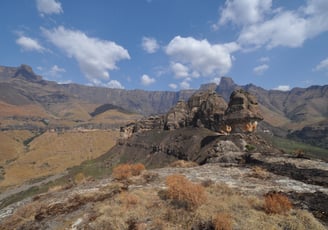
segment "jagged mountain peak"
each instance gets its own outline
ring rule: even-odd
[[[22,64],[21,66],[17,68],[17,70],[14,75],[13,77],[16,78],[20,78],[25,80],[34,82],[35,81],[42,81],[42,77],[38,75],[36,75],[31,67],[25,64]]]

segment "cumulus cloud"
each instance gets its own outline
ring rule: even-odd
[[[171,63],[171,69],[176,77],[180,78],[181,77],[188,77],[189,75],[189,68],[182,64],[177,62],[178,63]]]
[[[323,60],[313,69],[316,71],[327,71],[328,74],[328,58],[327,58]]]
[[[172,60],[172,64],[171,67],[173,67],[172,71],[176,74],[177,77],[187,77],[210,76],[219,74],[222,75],[227,73],[230,69],[232,65],[232,58],[231,53],[239,49],[238,45],[236,43],[218,44],[210,44],[206,39],[202,40],[198,40],[192,37],[183,37],[177,36],[172,39],[165,49],[166,54],[169,55]],[[187,69],[191,74],[186,74]]]
[[[231,22],[234,24],[242,25],[246,25],[255,23],[263,20],[265,14],[270,11],[272,4],[272,0],[242,0],[244,1],[236,0],[227,0],[223,9],[220,10],[221,15],[218,23],[218,26]]]
[[[121,60],[130,59],[128,51],[114,42],[91,37],[89,37],[84,33],[80,31],[67,29],[61,26],[60,27],[49,30],[42,28],[44,36],[54,45],[65,52],[67,56],[75,59],[78,63],[81,70],[90,82],[95,85],[101,84],[101,81],[110,79],[108,70],[113,70],[118,69],[116,63]]]
[[[276,9],[272,8],[272,0],[246,0],[242,1],[236,0],[227,0],[225,5],[221,12],[217,27],[228,23],[232,23],[242,28],[237,41],[244,49],[256,49],[264,46],[269,49],[280,46],[291,47],[301,47],[305,41],[318,35],[321,33],[328,31],[328,1],[324,0],[307,0],[305,4],[294,10],[287,10],[280,8]]]
[[[168,85],[170,86],[169,87],[174,90],[178,88],[177,84],[172,83]]]
[[[270,49],[278,46],[295,47],[300,47],[307,38],[306,30],[307,26],[307,21],[303,18],[299,17],[296,13],[288,11],[280,13],[271,19],[258,24],[254,24],[246,27],[242,30],[239,36],[238,41],[242,44],[247,46],[251,46],[255,48],[265,46]]]
[[[142,46],[144,50],[148,53],[155,53],[159,48],[159,44],[158,44],[156,39],[148,37],[143,37],[142,40]]]
[[[63,68],[61,68],[56,65],[52,66],[49,72],[49,75],[55,77],[56,77],[62,73],[66,72],[67,71]]]
[[[63,13],[63,8],[62,10],[61,4],[59,1],[53,0],[36,0],[37,9],[42,17],[43,16],[46,14],[58,14]]]
[[[213,78],[211,82],[216,84],[219,85],[221,80],[221,78],[219,77],[215,77],[217,78]]]
[[[142,74],[141,81],[142,85],[148,86],[149,85],[155,83],[156,80],[155,79],[148,76],[149,75],[144,74],[143,76]]]
[[[269,65],[265,64],[263,64],[258,66],[254,68],[253,67],[253,72],[257,75],[262,75],[269,67]]]
[[[190,83],[188,81],[184,81],[180,83],[180,88],[183,89],[190,89]]]
[[[124,89],[124,87],[119,81],[115,80],[111,80],[111,82],[110,80],[107,84],[103,85],[109,88],[113,88]]]
[[[42,46],[41,46],[37,40],[24,36],[20,36],[16,41],[16,42],[23,50],[30,51],[44,52],[46,49]]]
[[[290,86],[288,85],[279,85],[278,87],[274,88],[274,90],[285,91],[289,91],[290,90]]]

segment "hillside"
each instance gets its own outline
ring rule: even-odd
[[[22,177],[37,173],[46,177],[34,180],[27,184],[5,190],[0,195],[0,229],[63,229],[67,228],[78,229],[218,229],[265,229],[270,228],[281,229],[326,229],[328,217],[326,212],[328,205],[328,163],[311,157],[300,151],[286,153],[272,144],[270,136],[262,126],[263,119],[257,97],[242,89],[234,90],[230,95],[228,104],[221,96],[207,88],[195,93],[186,101],[180,101],[165,114],[144,118],[126,125],[120,129],[120,137],[113,148],[102,145],[115,138],[104,135],[105,130],[64,130],[64,132],[50,131],[27,138],[27,133],[21,133],[16,141],[23,142],[27,154],[5,162],[5,172]],[[93,118],[105,119],[107,111],[116,111],[118,116],[123,112],[121,108],[108,104],[94,109]],[[77,166],[67,169],[66,173],[52,176],[42,173],[51,171],[58,173],[68,166],[75,159]],[[102,146],[102,150],[111,149],[104,154],[94,153],[97,146]],[[39,159],[40,154],[33,151],[42,151],[45,159]],[[2,183],[12,182],[8,176]],[[14,133],[6,137],[15,137]],[[112,136],[112,130],[107,133]]]
[[[53,82],[42,80],[42,76],[37,76],[30,67],[23,65],[19,67],[0,67],[0,101],[9,105],[29,105],[38,106],[35,116],[45,115],[45,111],[48,117],[65,118],[85,121],[90,118],[88,114],[92,113],[96,108],[106,104],[117,106],[125,110],[144,115],[159,114],[165,113],[180,100],[186,100],[197,90],[185,90],[177,92],[169,92],[113,89],[85,86],[74,84],[68,84],[60,85]],[[220,93],[227,102],[232,91],[238,88],[242,88],[256,96],[260,105],[265,120],[272,126],[284,129],[298,130],[303,128],[306,125],[310,125],[326,119],[328,115],[328,86],[312,86],[308,88],[295,88],[286,92],[274,90],[266,90],[260,87],[250,84],[243,86],[236,85],[231,78],[222,77],[219,85],[211,84],[202,86],[200,90],[208,89],[215,90],[219,95]]]

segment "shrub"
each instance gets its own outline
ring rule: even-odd
[[[269,178],[270,175],[269,174],[267,170],[261,167],[257,166],[253,167],[252,170],[251,176],[252,176],[256,178],[265,179]]]
[[[140,175],[143,170],[145,170],[145,168],[143,164],[137,163],[139,164],[121,164],[117,166],[113,169],[112,175],[114,179],[121,180],[125,180],[133,176],[135,176]]]
[[[139,203],[139,199],[136,195],[126,192],[124,192],[120,194],[119,199],[122,204],[127,208],[131,208],[129,207],[134,206],[138,204]]]
[[[245,146],[247,152],[251,152],[256,150],[256,147],[254,145],[248,144]]]
[[[265,198],[264,207],[265,212],[269,214],[282,214],[288,212],[292,207],[292,205],[287,196],[281,193],[273,192],[269,192],[271,193],[267,193],[264,197]]]
[[[74,176],[74,180],[75,184],[80,184],[85,182],[86,180],[86,179],[85,175],[81,172],[79,173]]]
[[[227,213],[221,212],[223,213],[218,213],[212,221],[212,222],[214,226],[215,230],[232,230],[232,224],[231,215],[230,215]]]
[[[186,208],[187,209],[194,209],[201,205],[205,202],[207,198],[204,187],[198,184],[196,184],[190,181],[184,176],[179,174],[174,174],[176,175],[171,175],[166,178],[166,184],[168,188],[167,193],[168,198],[173,200],[178,206],[182,206]]]
[[[137,176],[141,174],[141,172],[145,170],[145,166],[143,164],[139,163],[135,164],[130,165],[131,169],[131,172],[133,176]]]

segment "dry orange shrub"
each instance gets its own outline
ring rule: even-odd
[[[174,174],[176,175],[171,175],[166,178],[166,184],[168,188],[167,193],[168,197],[173,200],[177,202],[176,203],[181,205],[188,209],[193,209],[198,207],[204,203],[206,203],[205,202],[207,198],[206,193],[204,187],[198,184],[196,184],[190,181],[184,176],[179,174]]]
[[[212,221],[212,222],[214,226],[215,230],[232,230],[232,224],[231,215],[230,215],[227,213],[218,213]]]
[[[125,180],[132,176],[135,176],[140,175],[143,170],[145,170],[145,166],[143,164],[137,163],[139,164],[121,164],[117,166],[113,169],[112,174],[113,178],[119,180]]]
[[[139,199],[138,196],[135,195],[130,193],[124,192],[120,194],[119,199],[122,204],[127,208],[131,208],[129,207],[134,206],[138,204],[139,203]]]
[[[265,212],[269,214],[282,214],[288,212],[291,208],[292,210],[292,205],[287,196],[283,194],[274,192],[272,192],[267,194],[266,194],[264,198],[265,198],[264,207]]]

